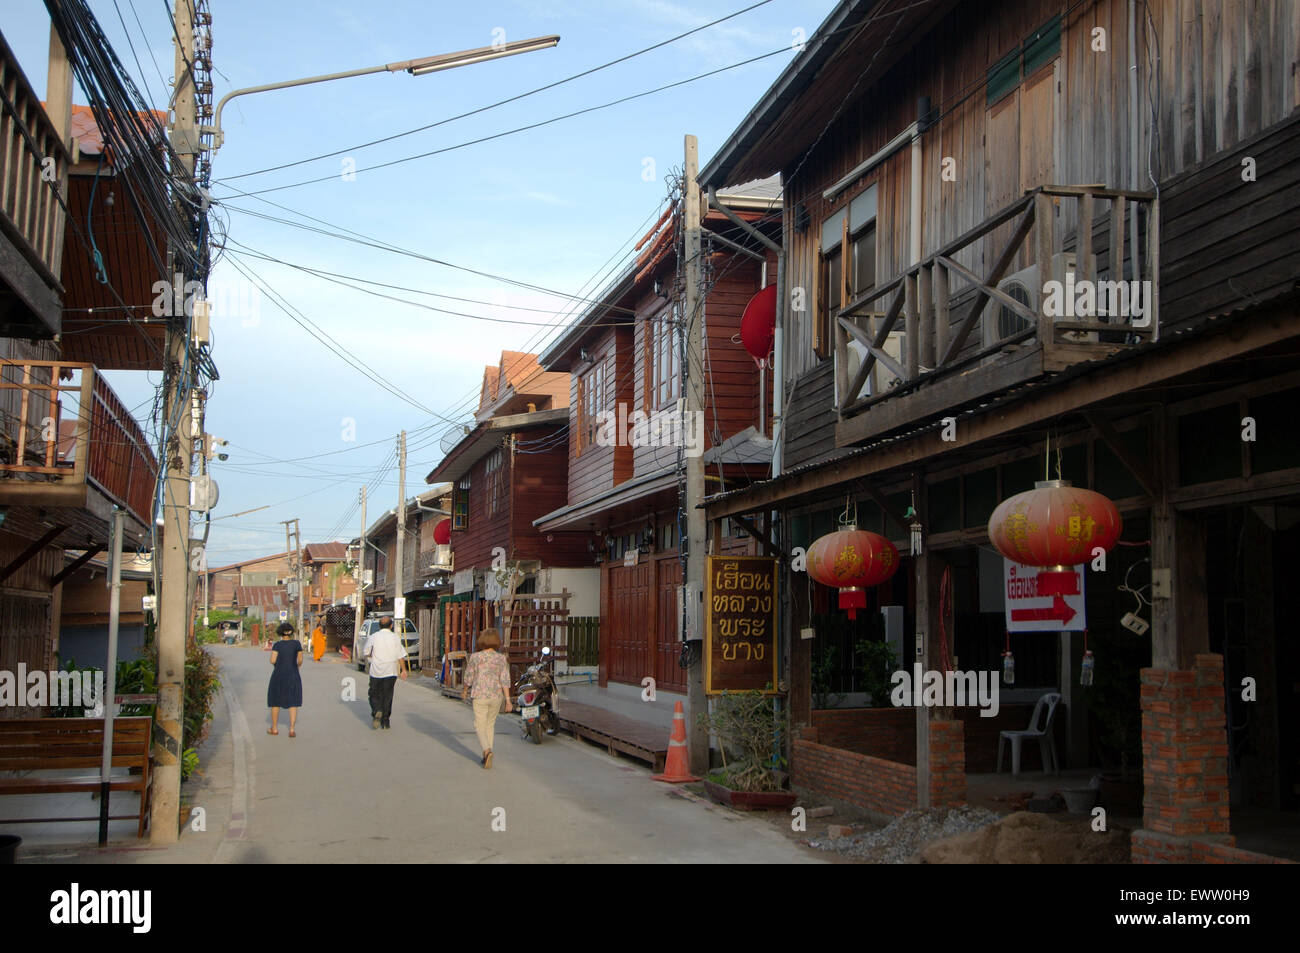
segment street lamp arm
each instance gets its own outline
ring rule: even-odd
[[[417,76],[508,56],[554,47],[560,40],[558,34],[492,46],[379,65],[371,67],[237,89],[223,95],[216,108],[213,126],[201,126],[200,132],[213,134],[213,152],[219,149],[224,139],[221,120],[225,105],[233,98],[256,93],[313,84],[382,72],[407,72]]]

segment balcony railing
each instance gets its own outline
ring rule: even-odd
[[[61,289],[59,278],[63,240],[64,213],[55,191],[66,194],[68,151],[5,41],[0,36],[0,229],[49,289]]]
[[[880,422],[845,429],[844,420],[858,416],[869,406],[918,392],[927,385],[977,368],[986,371],[1032,349],[1033,360],[1016,370],[985,374],[943,393],[933,389],[924,404],[950,408],[964,397],[975,398],[1023,378],[1103,357],[1158,335],[1158,204],[1153,194],[1088,186],[1045,186],[1035,190],[896,277],[844,304],[835,320],[835,408],[841,422],[840,444],[907,422],[907,414],[885,414]],[[980,250],[991,264],[983,277],[974,270]],[[1100,218],[1109,204],[1109,222]]]
[[[158,466],[145,435],[103,377],[89,364],[30,360],[0,362],[0,499],[13,504],[29,500],[43,506],[84,505],[86,485],[92,486],[146,525],[150,522]]]

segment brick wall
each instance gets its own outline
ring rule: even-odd
[[[1209,836],[1200,838],[1171,835],[1149,830],[1137,830],[1132,833],[1131,846],[1131,862],[1148,864],[1167,863],[1183,864],[1190,863],[1213,864],[1290,864],[1292,861],[1238,848],[1233,837],[1229,835]]]
[[[1141,670],[1142,741],[1144,781],[1143,827],[1149,831],[1182,836],[1229,834],[1228,758],[1222,656],[1215,654],[1197,654],[1192,672],[1149,668]]]
[[[916,783],[914,767],[806,740],[794,740],[791,762],[791,780],[793,785],[848,803],[868,811],[898,816],[916,805]]]
[[[915,765],[915,710],[911,707],[866,709],[814,710],[811,714],[812,725],[818,729],[819,741],[823,744],[904,764]],[[998,737],[1001,730],[1023,730],[1028,726],[1033,705],[1002,705],[996,717],[981,718],[977,709],[959,709],[954,713],[964,726],[964,758],[966,772],[991,773],[995,770]],[[1038,743],[1030,742],[1022,746],[1022,771],[1042,770]],[[1058,752],[1064,758],[1063,742],[1054,722],[1053,730],[1058,733]],[[1056,722],[1063,723],[1064,705],[1058,705]],[[1010,754],[1008,750],[1004,770],[1010,770]]]
[[[961,805],[966,802],[965,726],[962,720],[931,720],[930,725],[930,802],[932,807],[944,807]]]
[[[916,769],[913,765],[848,750],[828,743],[822,725],[803,729],[801,738],[794,742],[791,760],[791,780],[794,785],[877,813],[898,815],[917,805]],[[933,720],[930,727],[931,768],[930,797],[932,806],[945,807],[963,804],[966,800],[963,723],[959,721]],[[915,749],[915,720],[913,710],[876,709],[875,713],[908,715],[907,731],[911,734]],[[830,718],[833,738],[838,726]]]

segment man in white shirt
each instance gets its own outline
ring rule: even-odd
[[[366,651],[369,679],[368,696],[372,714],[372,729],[390,729],[390,717],[396,682],[399,675],[404,681],[407,677],[407,654],[401,640],[394,631],[392,617],[386,615],[380,619],[380,628],[371,636]]]

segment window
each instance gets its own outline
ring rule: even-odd
[[[585,449],[595,444],[600,427],[600,415],[606,408],[607,395],[606,372],[605,363],[598,362],[579,379],[578,394],[578,452],[582,453]]]
[[[499,447],[486,458],[485,469],[487,488],[487,512],[489,516],[495,516],[503,510],[505,502],[505,476],[503,464],[503,452]]]
[[[833,351],[835,321],[840,311],[842,295],[849,302],[876,285],[876,229],[877,199],[876,188],[873,184],[823,222],[821,241],[821,284],[814,338],[814,348],[819,357],[828,357]],[[846,234],[848,253],[848,273],[846,286],[843,259]]]
[[[453,493],[452,521],[452,528],[456,530],[464,530],[469,528],[469,497],[471,482],[469,475],[465,475],[457,484]]]
[[[681,308],[679,302],[675,302],[647,321],[646,336],[647,358],[647,385],[645,409],[651,411],[662,409],[676,401],[681,393],[681,359],[680,346]]]
[[[1057,15],[1036,30],[1019,46],[1001,58],[988,69],[986,76],[986,104],[991,106],[1015,90],[1022,80],[1056,59],[1060,51],[1061,29],[1061,17]]]

